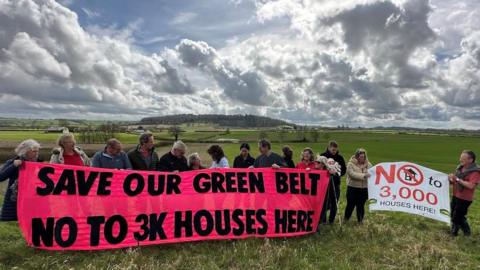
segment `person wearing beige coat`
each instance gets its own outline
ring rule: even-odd
[[[371,163],[368,160],[366,151],[363,149],[357,149],[354,156],[353,155],[347,165],[347,191],[346,195],[347,199],[347,205],[345,211],[345,221],[348,221],[351,217],[354,209],[356,208],[357,220],[361,224],[363,221],[365,211],[364,207],[366,202],[368,198],[368,179],[370,175],[367,170],[372,167]]]

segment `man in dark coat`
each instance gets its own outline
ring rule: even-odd
[[[181,141],[176,141],[173,146],[171,150],[160,158],[158,165],[158,170],[168,172],[177,172],[188,171],[189,169],[187,160],[185,156],[186,152],[186,145]]]
[[[147,133],[140,134],[139,141],[139,145],[135,148],[129,151],[127,155],[134,170],[155,171],[157,170],[159,160],[158,155],[155,151],[154,146],[154,137],[152,133]]]

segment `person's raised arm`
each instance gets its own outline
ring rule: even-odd
[[[5,180],[10,178],[15,171],[17,167],[21,165],[21,160],[11,160],[6,163],[2,167],[0,170],[0,182],[5,181]]]

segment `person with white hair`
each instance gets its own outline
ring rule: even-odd
[[[199,154],[195,152],[195,153],[190,154],[188,157],[188,164],[189,170],[199,170],[204,169],[206,168],[201,165],[201,159]]]
[[[175,172],[188,171],[189,169],[187,160],[185,156],[187,148],[183,142],[179,140],[174,143],[171,150],[160,158],[158,166],[158,171]]]
[[[5,221],[13,221],[17,220],[17,206],[18,184],[19,168],[23,163],[24,161],[39,162],[39,156],[40,144],[34,140],[29,139],[22,142],[16,147],[15,152],[16,156],[6,162],[0,170],[0,183],[8,179],[8,184],[0,216],[0,220]]]
[[[65,133],[60,135],[57,141],[58,148],[53,149],[50,161],[50,163],[55,164],[60,164],[80,166],[90,166],[91,163],[89,158],[85,152],[80,148],[76,145],[76,143],[73,133]]]

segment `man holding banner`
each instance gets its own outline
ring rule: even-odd
[[[453,236],[457,236],[460,229],[462,230],[465,236],[469,236],[472,233],[466,217],[469,207],[473,200],[476,186],[480,183],[480,169],[475,162],[476,156],[474,151],[464,150],[460,157],[460,164],[457,168],[454,174],[449,174],[449,179],[450,183],[453,187],[453,194],[451,204],[451,222],[452,220],[451,233]]]

